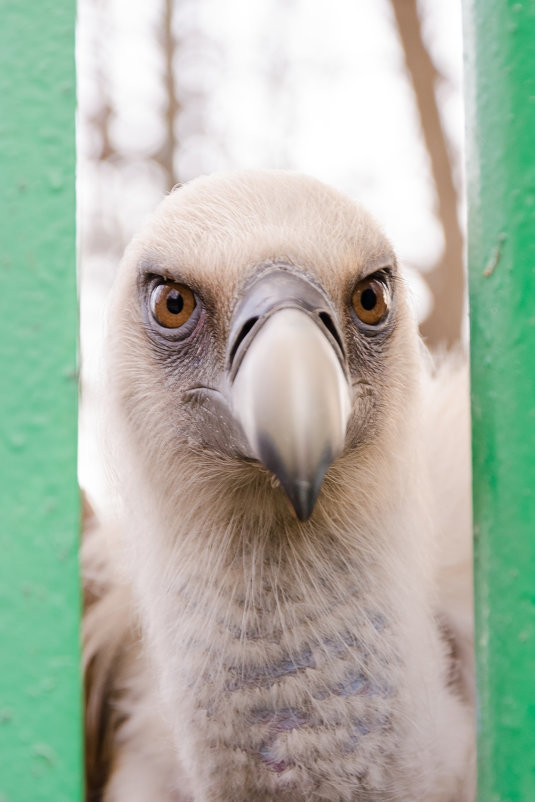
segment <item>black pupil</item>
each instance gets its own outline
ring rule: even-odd
[[[362,293],[360,298],[362,307],[366,310],[370,311],[376,306],[377,302],[377,298],[376,294],[373,289],[367,287]]]
[[[172,314],[176,315],[180,314],[183,309],[184,305],[184,300],[182,294],[176,289],[172,289],[169,293],[167,297],[166,303],[168,311]]]

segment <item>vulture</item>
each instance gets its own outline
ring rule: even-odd
[[[113,519],[89,523],[84,546],[87,800],[91,802],[469,802],[474,798],[474,684],[472,663],[470,485],[466,365],[460,356],[433,360],[420,339],[403,274],[391,244],[368,213],[345,195],[310,177],[283,171],[245,171],[199,178],[169,193],[127,248],[112,290],[103,360],[103,438],[117,503]]]

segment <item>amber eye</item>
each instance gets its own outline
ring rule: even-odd
[[[152,291],[150,301],[152,314],[159,324],[164,327],[176,329],[184,325],[189,319],[195,308],[195,297],[192,291],[187,287],[178,283],[170,282],[157,285]]]
[[[382,322],[388,313],[390,300],[388,289],[384,282],[376,278],[367,278],[358,283],[352,295],[352,307],[358,319],[368,325],[375,326]]]

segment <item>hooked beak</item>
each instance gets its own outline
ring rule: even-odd
[[[351,405],[348,381],[346,377],[341,339],[333,323],[333,317],[323,294],[305,279],[279,269],[257,281],[247,294],[238,311],[231,353],[232,405],[233,413],[243,429],[253,453],[279,480],[300,520],[305,521],[311,516],[326,472],[335,458],[342,452]]]

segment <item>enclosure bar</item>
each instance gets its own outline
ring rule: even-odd
[[[466,101],[468,138],[469,273],[471,332],[476,608],[478,674],[479,802],[524,802],[535,799],[535,47],[535,3],[498,0],[465,0]]]
[[[74,0],[42,0],[38,4],[0,0],[0,563],[0,802],[75,802],[82,798],[81,701],[79,674],[79,621],[80,601],[77,555],[79,524],[79,505],[76,475],[77,386],[76,365],[77,315],[75,261],[75,137]]]

